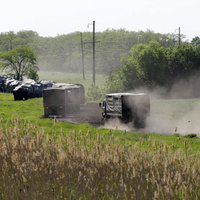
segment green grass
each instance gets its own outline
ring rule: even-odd
[[[34,99],[30,99],[26,101],[13,101],[13,94],[4,94],[0,93],[0,178],[0,199],[109,199],[199,199],[200,193],[199,183],[200,183],[199,173],[200,157],[200,138],[195,138],[191,133],[188,137],[177,135],[167,135],[148,133],[137,133],[99,128],[95,128],[88,124],[78,124],[59,122],[53,119],[43,119],[43,106],[42,98]],[[165,113],[166,118],[170,118],[174,116],[169,110],[173,107],[182,112],[181,116],[185,115],[184,109],[188,112],[193,105],[198,105],[199,100],[165,100],[152,101],[152,108],[151,112],[154,117],[159,116],[167,109]]]
[[[87,74],[85,75],[86,79],[84,81],[82,74],[75,73],[59,72],[54,72],[40,71],[39,73],[39,77],[41,81],[43,79],[48,80],[52,80],[56,82],[67,83],[79,83],[84,85],[86,89],[92,85],[92,74]],[[103,85],[105,82],[108,76],[100,74],[96,74],[96,85],[99,86]]]
[[[56,135],[63,134],[89,134],[93,137],[96,137],[96,133],[104,135],[108,139],[111,137],[115,137],[119,139],[119,142],[124,144],[128,146],[133,145],[136,143],[142,148],[156,150],[156,146],[164,145],[168,145],[174,148],[174,150],[179,149],[186,151],[194,152],[200,154],[200,138],[193,138],[176,135],[168,135],[148,133],[137,133],[139,132],[132,133],[124,131],[99,128],[94,127],[88,124],[76,124],[64,122],[59,122],[53,119],[43,119],[43,102],[42,98],[30,99],[26,101],[13,101],[13,94],[6,94],[0,93],[0,127],[5,128],[14,125],[13,120],[19,119],[23,121],[29,121],[37,127],[43,129],[46,134]],[[162,106],[163,100],[152,102],[153,106],[151,111],[155,116],[155,113],[159,114],[162,110]],[[166,101],[165,104],[169,106],[170,102],[173,106],[174,101]],[[190,103],[186,100],[188,107]],[[199,104],[199,101],[194,101],[198,104]],[[182,106],[179,101],[178,104]]]

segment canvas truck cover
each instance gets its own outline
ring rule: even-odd
[[[106,94],[105,104],[106,114],[110,116],[122,117],[122,104],[121,97],[120,95],[112,94],[108,94],[107,96]]]
[[[135,94],[133,93],[112,93],[106,95],[105,103],[106,111],[106,115],[120,117],[124,117],[126,113],[129,109],[130,111],[131,109],[132,113],[142,116],[144,115],[144,116],[148,115],[150,110],[150,106],[149,95],[148,95],[144,93]]]

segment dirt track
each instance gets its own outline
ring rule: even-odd
[[[57,120],[61,121],[65,121],[73,123],[89,123],[93,125],[98,126],[103,125],[102,116],[102,111],[98,104],[96,103],[88,103],[86,104],[81,106],[80,111],[80,113],[76,114],[69,114],[64,118],[60,118]]]

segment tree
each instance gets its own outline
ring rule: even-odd
[[[169,49],[168,52],[169,67],[170,73],[173,79],[182,78],[182,79],[187,77],[196,72],[199,71],[200,67],[200,53],[198,47],[189,44],[185,44],[183,45],[174,47]]]
[[[14,32],[12,31],[4,33],[2,33],[0,35],[0,50],[7,51],[12,50],[13,48],[13,42],[16,38],[16,36]]]
[[[200,46],[200,38],[197,36],[193,38],[191,42],[191,44],[196,46]]]
[[[169,76],[168,66],[167,63],[166,50],[156,42],[151,42],[148,44],[141,44],[133,47],[129,53],[128,57],[127,58],[124,62],[122,68],[123,76],[125,77],[123,85],[124,85],[126,89],[132,89],[139,86],[143,86],[152,87],[156,85],[165,85],[168,80]]]
[[[22,46],[17,48],[0,54],[1,66],[3,69],[9,72],[18,80],[22,80],[24,76],[27,76],[29,78],[33,77],[38,78],[37,73],[39,69],[37,66],[36,56],[35,55],[31,48],[28,46]]]

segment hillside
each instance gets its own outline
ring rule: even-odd
[[[80,32],[76,32],[69,34],[63,35],[59,35],[55,37],[42,37],[38,35],[38,33],[31,31],[21,31],[17,33],[12,32],[4,33],[0,33],[0,52],[10,50],[22,45],[30,45],[34,49],[36,54],[38,58],[38,62],[40,70],[53,71],[78,72],[82,72],[82,54],[84,58],[84,65],[86,72],[91,72],[92,68],[92,32],[86,32],[82,33],[83,49],[83,55],[81,49],[81,37]],[[96,32],[96,67],[97,73],[101,73],[109,75],[114,71],[120,67],[121,63],[121,59],[128,54],[132,46],[141,43],[147,43],[152,40],[157,41],[166,47],[171,46],[177,44],[176,35],[172,34],[163,34],[155,33],[149,30],[145,32],[141,31],[137,32],[132,31],[132,32],[121,29],[119,30],[107,30],[103,32]]]

